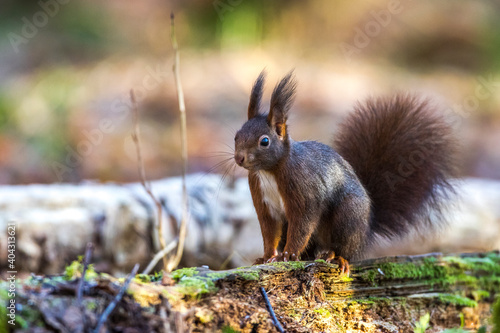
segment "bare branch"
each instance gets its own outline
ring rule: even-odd
[[[155,266],[160,259],[165,257],[165,255],[172,251],[177,245],[178,243],[178,239],[175,239],[159,252],[157,253],[147,266],[142,273],[143,274],[149,274],[150,272]]]
[[[88,266],[90,262],[93,248],[93,244],[91,242],[87,243],[85,255],[84,259],[83,264],[82,276],[79,282],[77,290],[77,300],[78,304],[82,305],[83,289],[84,289],[85,277]]]
[[[141,150],[141,140],[139,122],[139,114],[138,107],[134,92],[135,91],[131,90],[130,95],[131,100],[133,109],[134,131],[132,135],[132,138],[136,147],[137,156],[138,160],[138,167],[140,176],[140,180],[143,187],[147,193],[156,205],[157,217],[157,233],[160,245],[160,251],[163,251],[166,247],[166,245],[163,233],[163,215],[162,206],[160,202],[152,192],[150,183],[147,182],[145,170]],[[168,260],[163,256],[163,269],[167,271],[168,265]]]
[[[183,164],[182,171],[182,213],[181,224],[179,234],[179,241],[176,254],[167,267],[169,272],[170,271],[177,267],[182,257],[187,226],[188,212],[188,202],[186,181],[187,165],[187,140],[186,117],[186,113],[182,85],[180,79],[180,72],[179,67],[180,59],[178,46],[175,34],[174,14],[171,12],[171,40],[175,55],[173,69],[176,85],[179,106],[181,127],[181,140],[182,160]]]
[[[278,320],[271,305],[264,287],[260,287],[260,291],[262,296],[263,296],[266,306],[267,309],[271,316],[273,322],[275,326],[279,332],[283,333],[285,332]]]
[[[102,314],[99,320],[95,330],[94,333],[99,333],[102,327],[105,323],[108,317],[112,312],[116,306],[121,300],[130,283],[131,279],[136,276],[137,272],[139,268],[139,264],[136,264],[131,272],[125,281],[124,284],[117,295],[116,295],[114,299],[106,308]]]
[[[83,293],[85,281],[86,272],[89,264],[90,264],[93,249],[93,245],[90,241],[86,246],[85,257],[84,255],[83,266],[82,275],[79,281],[76,294],[77,298],[77,303],[80,309],[83,323],[84,329],[85,330],[87,326],[87,319],[85,315],[85,308],[83,304]]]

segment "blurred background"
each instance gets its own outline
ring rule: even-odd
[[[147,264],[155,251],[151,234],[154,213],[137,185],[98,185],[109,182],[121,184],[138,182],[137,159],[132,137],[133,121],[129,92],[133,88],[139,102],[143,157],[149,180],[181,175],[181,149],[177,95],[172,68],[174,55],[170,38],[170,13],[174,11],[177,38],[181,51],[181,76],[187,107],[189,173],[197,173],[190,189],[193,217],[182,265],[195,266],[205,264],[218,268],[248,265],[261,254],[262,240],[245,179],[225,183],[208,173],[234,172],[236,176],[245,176],[245,170],[233,169],[232,148],[235,131],[245,122],[250,86],[264,67],[269,74],[264,99],[264,109],[275,83],[293,68],[299,84],[289,123],[294,140],[317,140],[329,144],[339,123],[357,102],[369,97],[408,91],[427,96],[447,115],[462,145],[461,172],[467,179],[459,188],[463,203],[449,215],[452,223],[445,233],[427,235],[427,242],[402,240],[395,244],[384,244],[369,256],[446,251],[483,251],[500,248],[500,39],[500,3],[496,1],[446,1],[374,0],[362,2],[319,0],[312,1],[282,0],[209,0],[160,1],[2,0],[0,7],[0,185],[72,183],[79,185],[14,187],[0,186],[0,223],[19,222],[19,261],[26,271],[52,273],[63,271],[65,265],[84,252],[86,242],[92,240],[97,246],[95,258],[107,263],[103,270],[128,272],[136,262]],[[173,179],[154,183],[170,218],[178,219],[180,183]],[[0,253],[0,266],[6,263],[6,251]]]
[[[45,0],[37,1],[1,0],[0,20],[0,184],[76,182],[86,179],[101,181],[125,182],[138,181],[135,149],[131,139],[132,123],[129,90],[134,88],[140,104],[143,151],[148,177],[152,179],[181,174],[180,139],[177,100],[172,70],[173,52],[170,40],[170,12],[175,11],[177,36],[181,51],[181,77],[186,99],[190,172],[224,172],[223,168],[214,168],[222,159],[220,152],[231,152],[234,133],[245,120],[248,96],[252,83],[264,67],[269,73],[265,99],[269,96],[276,81],[293,68],[300,83],[291,121],[292,136],[297,140],[313,139],[329,143],[337,125],[356,102],[372,95],[390,94],[396,91],[414,91],[430,97],[448,113],[464,147],[462,159],[464,175],[500,179],[500,19],[500,4],[496,1],[443,1],[375,0],[364,2],[318,0],[314,1],[217,0],[213,1],[116,1]]]

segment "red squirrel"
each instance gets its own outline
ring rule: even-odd
[[[264,70],[253,85],[248,108],[248,120],[235,135],[235,160],[238,165],[248,170],[248,178],[253,202],[258,216],[264,243],[264,255],[254,263],[308,259],[323,259],[329,262],[336,260],[343,271],[349,272],[348,261],[361,258],[368,246],[372,244],[377,235],[390,238],[404,235],[410,228],[430,228],[429,214],[431,210],[438,213],[442,210],[444,199],[455,193],[449,179],[455,175],[454,153],[456,149],[452,130],[443,117],[439,116],[426,100],[407,94],[397,94],[393,97],[369,99],[364,104],[358,104],[342,125],[335,137],[333,147],[314,141],[293,141],[288,130],[287,118],[294,99],[296,82],[292,71],[274,87],[268,114],[260,113],[260,107],[265,78]]]

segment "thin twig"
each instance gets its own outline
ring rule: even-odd
[[[138,166],[140,177],[141,184],[147,193],[156,205],[157,217],[157,233],[160,245],[160,250],[162,251],[165,249],[166,245],[163,233],[163,219],[162,206],[160,202],[153,193],[151,189],[150,183],[147,181],[144,164],[142,157],[141,148],[141,140],[139,122],[139,114],[138,107],[135,96],[133,89],[132,91],[131,89],[130,94],[133,109],[134,121],[134,131],[132,135],[132,138],[135,143],[138,161]],[[167,270],[167,266],[168,262],[167,259],[163,256],[163,269]]]
[[[82,275],[79,281],[77,289],[77,303],[80,309],[81,314],[84,328],[84,331],[87,327],[87,319],[85,315],[85,308],[82,301],[83,299],[83,292],[85,281],[86,272],[89,264],[90,264],[92,255],[93,245],[90,241],[89,243],[87,243],[85,254],[83,262],[83,266]]]
[[[150,273],[151,271],[156,265],[160,259],[165,257],[165,255],[172,251],[177,245],[178,243],[178,239],[175,239],[170,243],[163,249],[156,254],[142,273],[146,275]]]
[[[179,234],[179,241],[176,254],[169,263],[168,267],[168,271],[170,271],[177,267],[182,257],[187,226],[188,204],[186,180],[187,166],[187,140],[186,117],[186,113],[182,85],[180,79],[180,71],[179,67],[180,59],[178,46],[175,33],[174,15],[172,11],[171,16],[171,41],[175,54],[175,58],[173,68],[178,98],[181,127],[181,150],[183,166],[182,167],[182,213],[181,224]]]
[[[278,330],[279,332],[283,333],[285,332],[283,328],[279,322],[277,318],[271,305],[266,292],[264,288],[262,287],[260,287],[260,291],[263,297],[268,311],[271,316],[273,322],[275,326]]]
[[[85,277],[88,266],[90,262],[93,248],[93,245],[90,241],[86,246],[86,250],[83,262],[83,266],[82,275],[79,281],[78,287],[77,290],[77,301],[81,306],[82,301],[84,285],[85,281]]]
[[[112,312],[123,297],[130,283],[132,278],[135,277],[139,268],[139,264],[136,264],[131,272],[126,279],[122,287],[117,294],[114,299],[106,308],[99,319],[98,323],[94,332],[99,333],[102,327],[105,323],[106,322],[108,317]]]

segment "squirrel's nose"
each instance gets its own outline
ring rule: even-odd
[[[235,154],[235,158],[234,156],[236,162],[239,166],[243,166],[242,165],[245,159],[244,155],[240,154]]]

